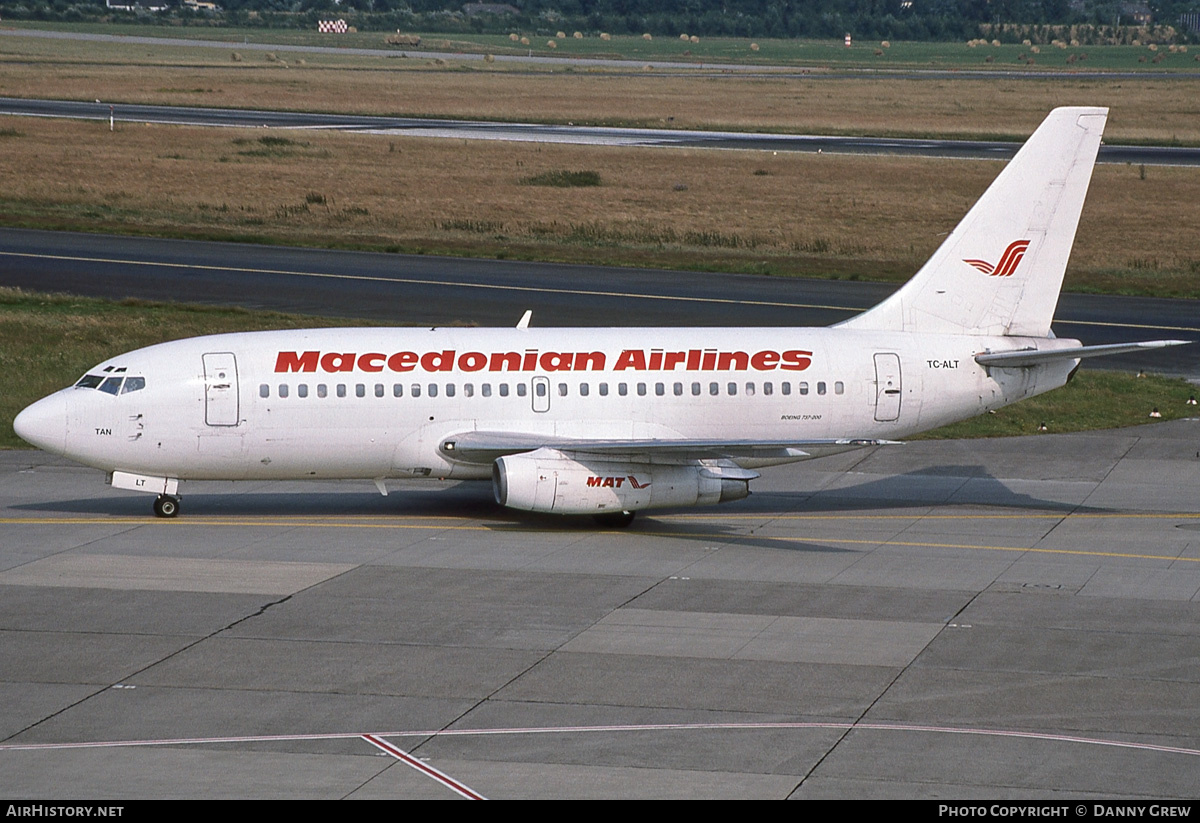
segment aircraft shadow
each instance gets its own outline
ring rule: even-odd
[[[841,553],[858,550],[748,533],[748,518],[804,514],[903,511],[939,506],[1061,512],[1103,512],[1112,510],[1048,500],[1013,491],[981,466],[948,464],[821,490],[772,490],[756,492],[747,499],[721,508],[655,510],[641,513],[629,528],[600,527],[589,516],[568,516],[514,511],[495,504],[489,484],[466,482],[429,490],[401,489],[383,497],[357,485],[344,491],[290,492],[195,493],[183,497],[180,517],[347,518],[385,517],[483,521],[481,526],[498,532],[531,531],[546,534],[614,533],[795,551]],[[153,523],[149,496],[107,496],[14,505],[13,510],[67,515],[145,518]],[[671,515],[702,515],[694,520],[673,519]]]

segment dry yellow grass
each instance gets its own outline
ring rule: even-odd
[[[236,238],[249,236],[286,242],[522,256],[600,262],[673,265],[902,279],[926,258],[1002,167],[997,162],[579,146],[394,138],[360,134],[121,125],[111,134],[106,123],[30,119],[12,119],[0,140],[0,221],[6,224]],[[1078,285],[1118,267],[1186,289],[1200,270],[1200,169],[1150,168],[1142,180],[1138,168],[1100,166],[1081,227],[1070,281]],[[585,169],[600,172],[600,187],[562,188],[522,185],[521,180],[544,172]]]
[[[564,69],[517,71],[511,64],[441,64],[422,58],[399,59],[342,55],[289,55],[282,46],[274,63],[265,53],[246,51],[237,63],[226,50],[96,44],[5,37],[0,55],[0,95],[169,104],[590,123],[620,123],[656,126],[827,133],[1005,135],[1015,139],[1029,134],[1051,108],[1060,105],[1105,105],[1113,109],[1106,139],[1200,142],[1194,80],[1086,79],[1071,77],[956,79],[831,78],[818,75],[782,78],[626,73],[614,70]]]

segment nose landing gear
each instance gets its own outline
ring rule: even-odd
[[[172,518],[178,515],[179,511],[179,499],[173,495],[162,494],[157,497],[153,505],[154,514],[158,517],[165,518]]]

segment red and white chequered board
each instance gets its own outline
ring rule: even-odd
[[[347,33],[348,29],[348,25],[344,19],[336,20],[322,20],[318,22],[318,29],[319,33]]]

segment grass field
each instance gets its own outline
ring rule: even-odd
[[[173,339],[224,332],[369,324],[358,322],[228,308],[132,301],[118,302],[0,289],[0,373],[6,375],[0,397],[0,448],[24,447],[11,428],[16,413],[34,400],[74,383],[88,368],[117,353]],[[1147,422],[1150,409],[1157,407],[1166,420],[1193,415],[1196,407],[1184,404],[1195,388],[1183,381],[1157,377],[1137,378],[1126,374],[1082,371],[1066,388],[929,434],[924,437],[966,437],[1034,434],[1042,422],[1053,432],[1122,427]]]
[[[1052,72],[1057,71],[1188,72],[1200,68],[1197,48],[1170,49],[1165,45],[1070,46],[1009,44],[996,46],[956,42],[881,42],[857,39],[848,49],[841,38],[825,40],[717,37],[683,40],[677,35],[600,37],[600,32],[588,31],[577,39],[572,31],[560,32],[552,28],[533,31],[514,29],[510,34],[457,34],[421,33],[420,47],[386,45],[386,32],[356,32],[339,35],[324,35],[312,30],[299,30],[197,26],[143,26],[128,24],[16,22],[17,27],[120,35],[277,44],[283,51],[289,46],[326,46],[361,49],[387,49],[416,56],[429,52],[577,58],[603,58],[629,61],[636,69],[648,62],[668,61],[689,64],[721,63],[802,68],[818,71],[855,69],[884,71],[929,68],[987,71],[1022,70]]]
[[[996,162],[629,148],[383,137],[326,131],[284,132],[122,124],[111,134],[105,122],[12,119],[0,131],[0,225],[417,252],[883,280],[906,280],[929,255],[1002,167]],[[1097,170],[1066,283],[1072,289],[1197,296],[1200,289],[1200,169],[1127,167],[1101,166]],[[566,172],[594,174],[600,185],[561,187],[525,184],[529,179]]]
[[[1000,169],[994,162],[931,160],[422,140],[334,133],[209,130],[122,123],[113,134],[105,124],[12,118],[0,124],[0,224],[416,252],[899,281],[912,274]],[[1036,77],[905,78],[802,75],[782,77],[525,67],[355,55],[246,52],[235,62],[230,50],[0,36],[0,95],[212,106],[715,129],[857,134],[1024,138],[1056,104],[1110,105],[1109,142],[1200,143],[1195,74],[1175,79],[1080,77],[1063,72]],[[1200,171],[1189,169],[1100,166],[1097,171],[1067,281],[1067,289],[1200,297]],[[297,43],[381,44],[380,33],[323,37],[312,32],[126,27],[129,34],[270,38]],[[567,172],[592,176],[600,185],[561,188],[521,183]],[[592,46],[678,50],[683,42],[591,39]],[[761,46],[809,53],[820,44],[788,41]],[[971,52],[964,44],[923,45]]]

